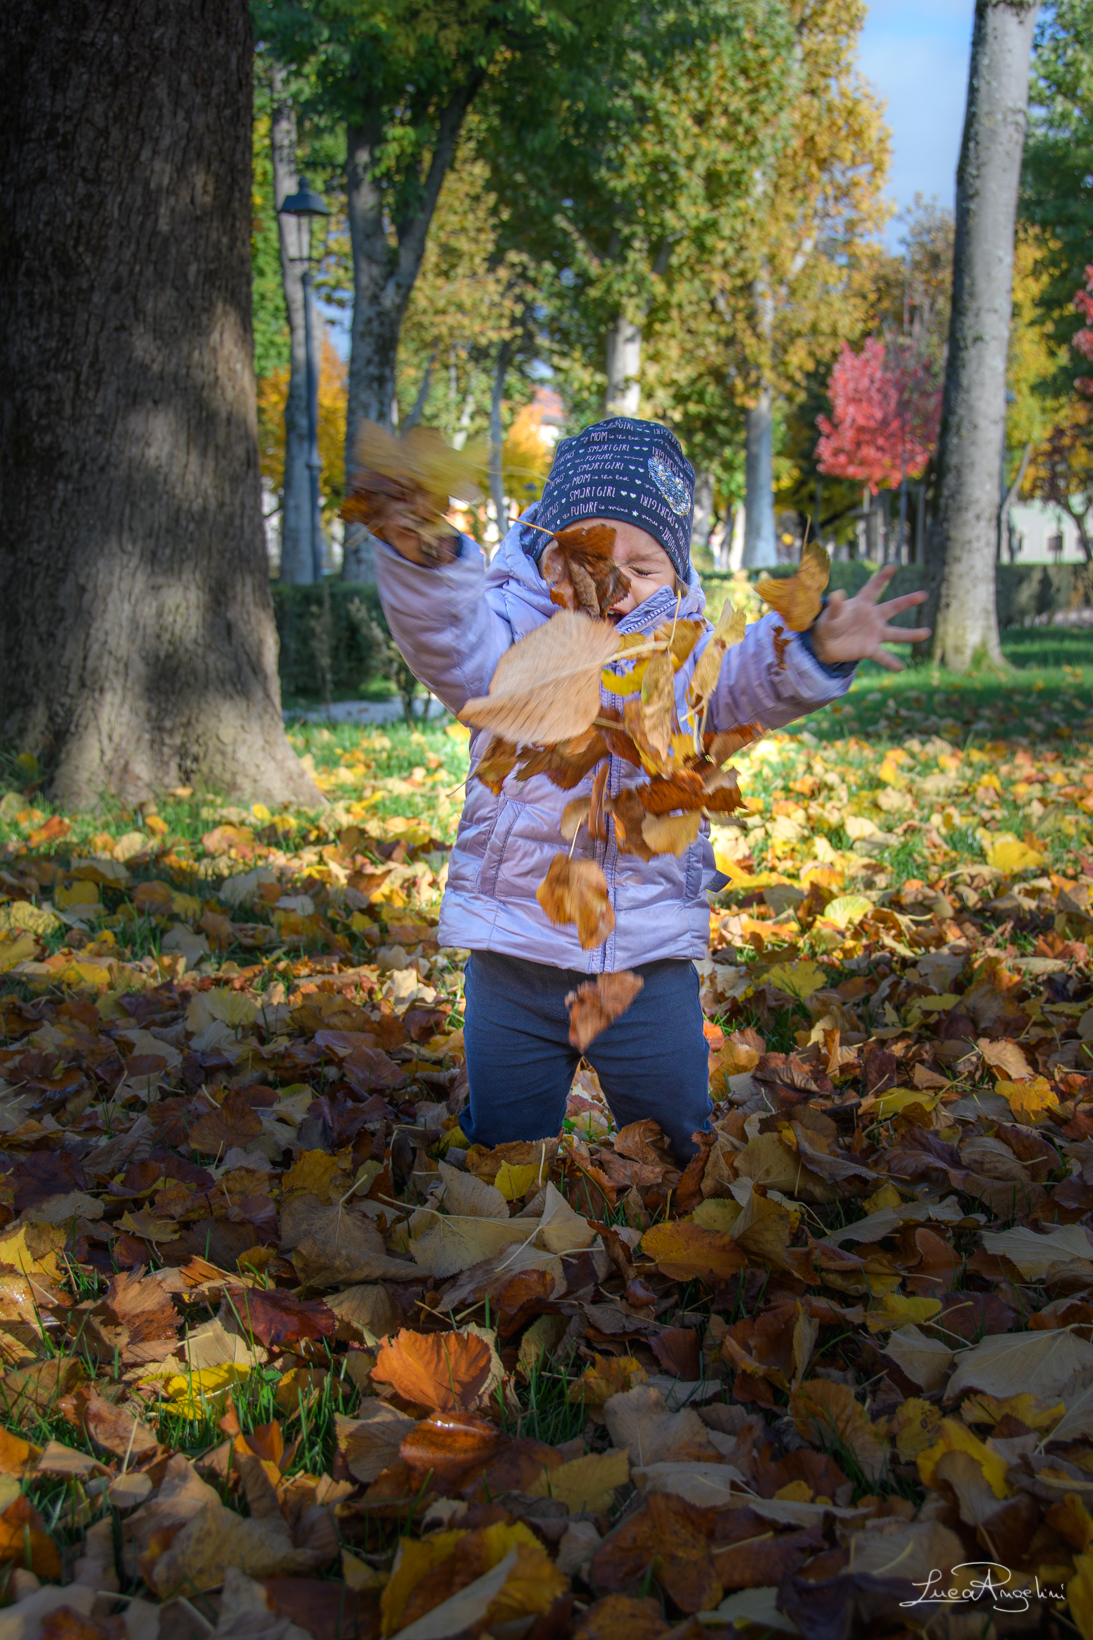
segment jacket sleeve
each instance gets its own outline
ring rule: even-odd
[[[773,611],[747,628],[744,639],[727,652],[711,701],[707,727],[720,731],[743,723],[760,722],[768,729],[777,729],[841,697],[849,688],[856,667],[829,668],[815,658],[806,634],[785,632],[775,645],[775,628],[785,625]]]
[[[456,715],[470,698],[486,694],[499,658],[514,640],[510,625],[486,601],[484,560],[475,542],[463,536],[461,555],[449,564],[435,568],[413,564],[385,544],[376,542],[375,557],[378,589],[390,630],[400,651],[415,675]]]

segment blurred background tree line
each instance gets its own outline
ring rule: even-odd
[[[443,5],[363,3],[347,13],[335,0],[261,0],[256,9],[253,264],[261,445],[267,509],[281,512],[290,354],[271,150],[272,104],[291,103],[298,165],[320,187],[332,212],[317,285],[328,323],[322,349],[319,414],[325,520],[335,522],[355,420],[367,413],[391,426],[424,421],[458,444],[481,437],[491,446],[490,506],[469,515],[468,527],[486,542],[541,491],[555,438],[607,413],[652,416],[675,428],[697,469],[695,551],[707,567],[762,565],[796,554],[807,530],[875,559],[922,560],[950,320],[954,218],[947,207],[919,198],[899,223],[899,249],[884,247],[888,142],[881,106],[853,67],[865,5],[844,0],[699,0],[649,16],[627,5],[597,7],[593,24],[580,7],[468,6],[453,23]],[[1078,337],[1087,326],[1075,302],[1093,251],[1092,0],[1055,0],[1038,22],[1016,251],[1004,476],[1007,498],[1041,497],[1070,511],[1090,557],[1091,422]],[[359,108],[386,97],[367,147],[382,246],[365,249],[347,188]],[[387,335],[380,342],[354,319],[355,297],[386,289]],[[351,387],[353,356],[389,352],[387,383],[371,368],[369,402]],[[310,562],[286,543],[281,575],[310,580]],[[367,561],[348,553],[344,573],[367,576]],[[388,261],[362,285],[359,263]]]

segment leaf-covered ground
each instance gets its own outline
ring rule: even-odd
[[[467,769],[465,730],[296,730],[332,803],[321,816],[245,811],[180,790],[155,811],[65,817],[42,800],[32,762],[9,764],[0,809],[0,1420],[0,1625],[19,1640],[114,1640],[459,1635],[599,1640],[713,1633],[895,1636],[1093,1632],[1093,1177],[1093,909],[1093,681],[1086,638],[1027,635],[1040,669],[959,688],[927,671],[861,679],[843,705],[738,757],[746,808],[714,837],[730,886],[716,898],[714,948],[703,975],[716,1121],[701,1154],[681,1173],[650,1122],[616,1133],[592,1075],[579,1074],[559,1141],[475,1151],[462,1138],[461,961],[436,947],[436,916]]]

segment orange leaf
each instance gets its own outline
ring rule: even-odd
[[[615,927],[615,915],[608,898],[607,882],[601,868],[592,860],[573,860],[564,854],[558,854],[552,860],[546,877],[536,890],[538,902],[551,921],[557,924],[576,923],[582,949],[592,949],[603,942]]]
[[[34,1572],[38,1577],[59,1582],[62,1573],[61,1558],[53,1541],[48,1535],[41,1517],[25,1496],[20,1495],[12,1500],[0,1516],[0,1563],[13,1562]]]
[[[786,578],[760,577],[756,587],[757,594],[776,611],[793,631],[800,632],[810,627],[820,613],[823,593],[830,575],[830,560],[826,551],[816,542],[809,542],[804,548],[800,564],[793,576]]]
[[[398,1334],[382,1342],[372,1374],[374,1380],[389,1383],[405,1401],[442,1411],[465,1410],[472,1405],[489,1377],[492,1357],[488,1344],[476,1335],[457,1332],[424,1334],[402,1329]]]
[[[643,1234],[642,1250],[649,1257],[655,1259],[662,1273],[676,1280],[687,1280],[698,1277],[714,1284],[726,1281],[746,1265],[746,1256],[726,1233],[708,1229],[692,1223],[673,1221],[655,1226]]]
[[[643,988],[644,980],[629,970],[598,975],[595,980],[581,985],[576,991],[568,994],[564,1000],[570,1016],[569,1038],[572,1045],[583,1052],[596,1037],[625,1012]]]

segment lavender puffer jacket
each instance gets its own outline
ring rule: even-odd
[[[617,925],[608,939],[594,950],[582,951],[574,925],[554,926],[539,906],[535,893],[554,855],[566,849],[559,825],[565,803],[591,790],[592,775],[568,792],[541,775],[522,782],[509,775],[499,795],[470,778],[442,907],[439,935],[442,946],[497,952],[593,974],[665,958],[702,959],[707,953],[710,919],[705,890],[716,872],[707,826],[681,857],[663,853],[646,862],[616,849],[613,824],[607,842],[593,842],[580,832],[575,855],[597,860],[605,874]],[[487,569],[477,544],[464,536],[461,556],[444,568],[423,568],[376,544],[378,587],[390,628],[408,665],[454,714],[471,698],[486,694],[501,653],[556,612],[535,561],[523,548],[532,532],[515,523]],[[756,720],[776,729],[842,695],[850,676],[833,676],[798,637],[786,647],[784,670],[777,665],[772,632],[778,617],[770,615],[748,628],[745,640],[728,652],[712,701],[706,727],[717,730]],[[662,588],[619,623],[619,633],[647,632],[672,617],[677,595]],[[706,600],[693,568],[679,611],[682,617],[702,616]],[[701,638],[675,679],[679,711],[686,711],[684,693],[709,636]],[[607,788],[612,795],[641,778],[633,767],[612,755]],[[489,730],[474,730],[469,744],[472,770],[490,740]]]

